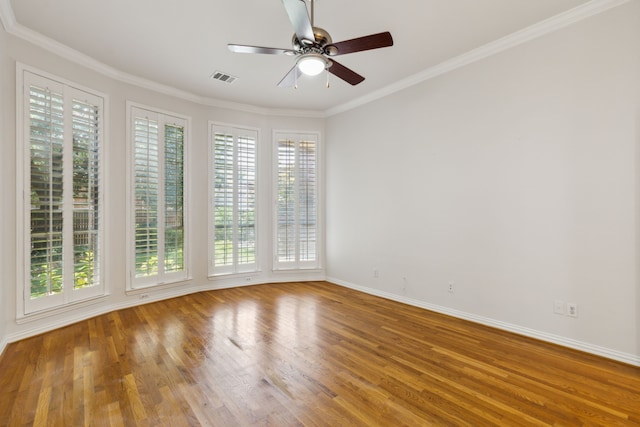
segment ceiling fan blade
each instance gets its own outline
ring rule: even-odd
[[[334,56],[357,52],[386,47],[393,46],[393,38],[389,32],[381,32],[383,33],[374,34],[358,38],[348,40],[332,44],[326,47],[325,50],[330,56]]]
[[[293,50],[289,49],[285,49],[264,47],[243,45],[232,44],[228,44],[228,49],[233,52],[238,53],[243,53],[266,54],[279,54],[294,55],[297,53]]]
[[[298,39],[303,44],[305,40],[311,43],[315,42],[315,38],[308,12],[306,5],[304,0],[282,0],[290,21],[294,29],[294,31]]]
[[[344,66],[337,62],[332,59],[331,61],[332,65],[328,69],[329,72],[340,78],[350,84],[354,86],[360,83],[365,80],[365,78],[352,70]]]
[[[278,87],[290,87],[295,86],[297,80],[301,75],[301,73],[298,68],[297,63],[284,77],[278,84]]]

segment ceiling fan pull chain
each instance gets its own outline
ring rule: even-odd
[[[330,74],[327,67],[326,71],[325,69],[326,75],[326,87],[327,89],[330,88]]]

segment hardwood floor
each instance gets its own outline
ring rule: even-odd
[[[307,425],[311,426],[536,425],[640,425],[640,369],[346,289],[324,282],[275,284],[205,292],[118,311],[9,345],[0,359],[0,426],[284,426]]]

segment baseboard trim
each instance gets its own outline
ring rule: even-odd
[[[473,314],[429,303],[419,300],[367,287],[361,286],[332,277],[327,277],[327,281],[344,287],[372,295],[446,315],[502,330],[569,348],[620,362],[631,365],[640,367],[640,356],[622,352],[604,347],[545,332],[532,329],[486,317]]]
[[[316,280],[325,280],[337,285],[390,300],[395,301],[491,327],[562,346],[635,366],[640,367],[640,356],[630,354],[552,334],[465,312],[407,297],[358,285],[332,277],[323,277]],[[51,322],[31,328],[3,337],[0,341],[0,357],[8,344],[98,316],[119,310],[163,300],[205,291],[272,283],[295,280],[295,278],[272,278],[269,282],[253,283],[236,283],[216,284],[212,283],[202,286],[194,286],[187,288],[172,289],[165,292],[153,293],[142,302],[138,300],[130,300],[107,306],[102,306]]]
[[[0,356],[1,358],[4,353],[4,351],[8,344],[9,344],[9,340],[5,337],[0,340]]]
[[[87,306],[85,310],[69,310],[64,313],[64,318],[49,321],[44,324],[36,325],[30,328],[26,328],[18,332],[5,336],[0,344],[4,344],[0,350],[0,357],[8,344],[64,327],[89,319],[115,311],[142,305],[168,299],[191,294],[207,290],[201,287],[191,286],[187,288],[172,288],[164,291],[150,292],[146,295],[144,300],[138,299],[131,299],[113,304],[96,306]],[[28,321],[20,323],[23,325],[28,324]],[[43,320],[39,318],[37,320]]]
[[[56,314],[63,314],[64,318],[52,320],[29,327],[25,326],[31,321],[35,322],[42,321],[42,317],[23,320],[19,323],[24,329],[0,338],[0,358],[8,344],[80,322],[98,316],[120,310],[164,300],[188,295],[201,292],[274,283],[300,281],[325,281],[326,277],[323,271],[314,271],[310,273],[295,271],[289,271],[276,277],[269,277],[268,280],[254,278],[250,276],[211,280],[206,283],[197,285],[191,285],[187,287],[149,288],[145,290],[143,298],[142,294],[137,298],[130,298],[124,301],[106,305],[85,305],[82,310],[74,310],[73,308]]]

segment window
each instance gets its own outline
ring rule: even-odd
[[[24,278],[24,306],[18,316],[65,305],[104,294],[103,268],[103,185],[104,97],[25,69],[18,67],[18,76],[22,78],[22,120],[18,154],[22,170],[20,188],[24,188],[21,222],[24,231],[19,258],[24,268],[20,270]]]
[[[317,154],[318,134],[292,134],[276,133],[274,138],[275,142],[276,194],[275,235],[275,269],[288,269],[319,268],[318,247],[318,158]]]
[[[131,280],[130,288],[139,288],[161,284],[182,281],[188,278],[186,241],[187,229],[185,210],[186,203],[185,158],[188,119],[169,113],[165,114],[141,107],[128,105],[130,121],[130,139],[132,164],[130,177],[131,195],[130,247],[132,252],[129,257]]]
[[[210,247],[210,274],[227,274],[248,272],[257,270],[256,176],[257,130],[242,129],[211,124],[210,184],[212,204],[210,208],[211,237],[212,247]]]

